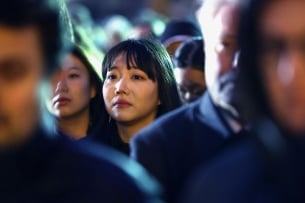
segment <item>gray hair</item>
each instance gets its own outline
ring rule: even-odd
[[[212,21],[221,7],[224,5],[229,4],[238,5],[236,6],[241,6],[243,0],[198,0],[198,1],[200,4],[196,12],[196,16],[200,26],[206,30],[211,26],[213,26],[212,23]]]

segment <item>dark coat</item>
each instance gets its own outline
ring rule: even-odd
[[[220,151],[227,140],[233,132],[231,130],[223,119],[219,111],[212,102],[210,96],[207,92],[202,98],[189,106],[183,107],[167,114],[157,120],[134,137],[131,142],[131,156],[138,161],[154,176],[163,184],[165,191],[165,199],[169,202],[175,202],[180,193],[183,186],[190,175],[199,165],[208,160]]]
[[[281,134],[280,131],[276,130],[269,124],[258,130],[256,128],[252,135],[247,137],[242,141],[238,142],[227,148],[224,152],[209,163],[205,165],[194,174],[188,185],[182,203],[199,203],[203,202],[208,203],[286,203],[300,203],[305,201],[305,195],[304,191],[305,185],[305,137],[294,137]]]
[[[127,143],[123,142],[118,133],[117,124],[116,126],[116,121],[112,119],[110,122],[102,124],[106,127],[99,128],[99,129],[96,134],[92,136],[92,140],[96,142],[101,143],[110,147],[128,156],[129,156],[130,152],[130,148],[129,143]]]
[[[85,141],[73,142],[64,136],[58,136],[48,135],[42,131],[38,131],[29,142],[20,148],[12,151],[0,151],[0,202],[9,203],[13,203],[22,202],[26,203],[45,202],[70,203],[119,202],[141,203],[157,200],[158,187],[155,183],[140,166],[133,161],[124,156],[117,153],[108,148]]]

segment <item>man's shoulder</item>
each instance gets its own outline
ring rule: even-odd
[[[139,164],[120,153],[103,146],[85,140],[81,141],[73,141],[68,138],[50,133],[38,132],[30,141],[17,151],[8,154],[6,159],[10,164],[10,159],[15,159],[19,167],[12,171],[10,165],[3,169],[5,171],[11,171],[6,182],[12,183],[10,187],[8,185],[1,185],[6,187],[7,194],[0,198],[2,200],[7,199],[19,199],[11,202],[20,202],[20,198],[25,202],[130,202],[144,202],[148,200],[159,198],[159,186]],[[22,185],[20,190],[13,190],[16,184]]]
[[[83,166],[78,167],[83,167],[89,170],[96,170],[96,168],[101,168],[103,172],[116,170],[117,172],[116,176],[120,175],[129,177],[134,180],[141,181],[140,177],[146,176],[148,175],[144,169],[139,164],[120,152],[116,151],[111,148],[99,143],[96,143],[90,140],[81,140],[83,141],[71,142],[66,142],[66,144],[63,144],[61,148],[61,159],[67,163],[65,164],[82,164]],[[94,165],[95,169],[91,169]],[[71,159],[72,155],[75,158]],[[133,172],[137,170],[137,173]],[[106,176],[108,174],[103,174]]]
[[[76,182],[72,179],[77,179],[81,183],[87,187],[86,191],[92,193],[96,192],[105,195],[105,200],[107,197],[116,198],[115,194],[122,196],[122,200],[126,201],[123,197],[135,198],[132,200],[144,200],[145,198],[154,197],[156,198],[160,195],[159,186],[155,180],[136,162],[124,155],[111,149],[106,146],[86,140],[84,141],[72,142],[66,141],[62,143],[58,150],[58,154],[55,167],[61,169],[61,174],[65,175],[70,174],[63,178],[70,182]]]
[[[134,138],[134,140],[142,139],[165,139],[173,137],[177,137],[181,136],[186,137],[191,136],[191,134],[202,135],[206,134],[211,135],[217,134],[222,124],[223,123],[219,123],[219,119],[217,114],[214,110],[212,106],[206,105],[209,99],[207,95],[192,104],[182,107],[166,114],[157,119],[151,124],[147,127],[140,131]],[[217,129],[215,129],[214,124],[217,123]],[[217,117],[217,119],[214,118]],[[156,137],[159,136],[159,138]]]
[[[258,150],[254,143],[248,140],[244,140],[240,143],[236,143],[225,150],[217,156],[197,169],[197,170],[189,180],[189,184],[186,190],[186,202],[193,202],[196,198],[196,202],[206,201],[208,200],[212,202],[246,202],[241,200],[246,196],[239,194],[248,194],[256,189],[256,184],[260,183],[264,180],[261,175],[263,170],[264,165]],[[221,192],[221,196],[217,195]]]
[[[201,99],[191,104],[185,105],[166,114],[155,120],[157,121],[153,123],[163,125],[167,125],[173,122],[181,123],[188,122],[196,122],[198,117],[202,116],[201,115],[200,107],[201,105]]]

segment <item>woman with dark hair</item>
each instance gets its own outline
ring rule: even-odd
[[[170,58],[164,47],[160,43],[146,39],[131,39],[122,42],[111,49],[106,55],[103,62],[102,75],[105,79],[103,85],[103,95],[106,109],[109,116],[109,123],[104,124],[103,128],[100,132],[102,135],[99,140],[129,155],[129,141],[137,132],[151,123],[156,118],[180,106],[181,104],[178,93],[174,76],[172,63]]]
[[[182,43],[175,52],[173,59],[175,76],[178,86],[178,88],[181,100],[185,103],[190,103],[196,100],[202,96],[206,89],[204,71],[204,65],[205,57],[203,47],[203,39],[200,37],[196,38],[192,38]]]
[[[57,122],[56,128],[59,134],[63,134],[77,140],[85,137],[89,134],[95,133],[96,124],[97,125],[103,117],[102,110],[103,106],[102,89],[102,80],[95,70],[94,63],[91,59],[94,56],[92,51],[89,46],[85,45],[81,40],[79,35],[76,35],[77,42],[74,44],[70,52],[66,55],[60,68],[53,75],[51,79],[52,89],[52,96],[47,102],[47,106],[50,113],[56,118]]]
[[[198,37],[202,36],[201,32],[199,28],[194,22],[186,20],[171,20],[166,26],[164,31],[159,38],[160,42],[163,44],[170,56],[172,58],[174,54],[178,47],[185,41],[193,37]]]

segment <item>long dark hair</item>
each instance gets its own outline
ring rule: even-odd
[[[262,11],[262,7],[269,1],[263,0],[245,0],[242,6],[239,30],[239,42],[241,50],[240,55],[241,72],[241,76],[239,80],[242,94],[243,96],[243,104],[247,105],[247,108],[252,117],[254,118],[263,114],[270,114],[270,109],[269,105],[267,101],[266,93],[263,87],[261,76],[261,66],[259,57],[260,43],[259,29],[258,27],[259,23],[259,19]]]
[[[87,131],[88,134],[92,134],[96,131],[97,125],[105,119],[105,109],[103,100],[102,89],[103,81],[101,77],[97,72],[98,69],[101,63],[96,65],[90,58],[94,57],[96,58],[102,55],[93,44],[90,43],[82,31],[81,27],[75,27],[74,31],[74,35],[75,41],[70,53],[77,57],[84,65],[88,71],[89,75],[90,86],[96,88],[96,96],[90,100],[89,106],[90,118],[90,123],[89,127]]]
[[[177,67],[182,68],[191,67],[191,68],[199,70],[203,72],[204,70],[205,59],[205,55],[203,47],[204,42],[202,37],[194,37],[184,42],[179,46],[174,55],[173,62],[175,66],[175,68]]]

